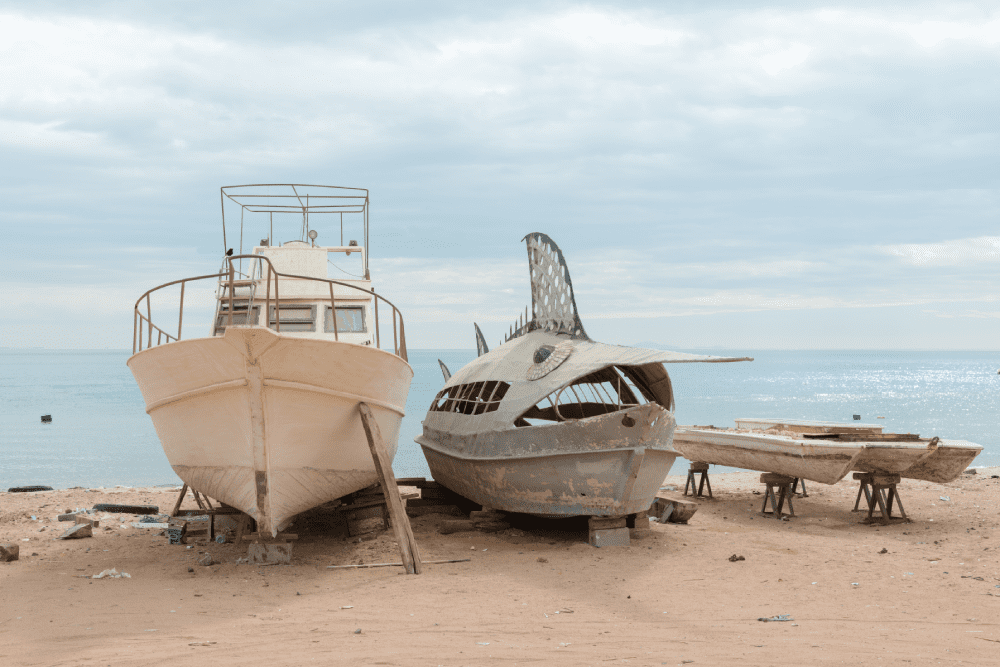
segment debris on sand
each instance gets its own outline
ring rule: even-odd
[[[794,619],[790,617],[790,615],[785,614],[769,617],[761,617],[756,620],[763,622],[783,622],[794,621]]]
[[[98,574],[92,576],[91,579],[120,578],[131,578],[130,574],[123,572],[118,572],[116,568],[110,568],[112,569],[105,570]]]

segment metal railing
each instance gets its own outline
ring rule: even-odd
[[[269,323],[272,300],[271,293],[272,280],[274,285],[275,331],[280,333],[280,315],[279,278],[305,280],[328,284],[334,339],[339,341],[336,301],[334,285],[345,287],[362,292],[373,297],[375,328],[375,346],[380,349],[379,300],[391,308],[393,327],[393,350],[396,355],[408,362],[403,316],[397,307],[372,289],[370,291],[358,286],[336,280],[280,273],[275,270],[269,258],[258,255],[237,255],[226,258],[229,271],[172,281],[150,289],[137,300],[134,310],[133,354],[155,346],[181,340],[183,323],[185,290],[187,283],[210,279],[218,279],[221,286],[227,287],[228,297],[223,297],[221,290],[217,295],[217,307],[213,330],[221,310],[222,301],[228,301],[228,315],[227,326],[233,326],[234,303],[237,272],[233,265],[234,260],[249,259],[259,263],[250,275],[255,277],[247,307],[247,322],[261,281],[265,282],[265,322]],[[180,284],[176,334],[170,333],[154,323],[152,319],[151,295],[165,288]],[[261,266],[266,262],[267,269],[266,276]],[[141,312],[145,301],[145,313]]]

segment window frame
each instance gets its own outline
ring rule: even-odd
[[[342,306],[338,305],[336,310],[356,310],[361,312],[361,330],[349,329],[341,329],[338,324],[337,333],[364,334],[368,333],[367,324],[366,309],[364,305]],[[333,318],[335,315],[331,306],[326,304],[324,311],[324,333],[333,333]]]

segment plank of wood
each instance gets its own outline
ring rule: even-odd
[[[327,566],[327,569],[351,569],[372,568],[379,567],[398,566],[402,567],[404,563],[377,563],[375,564],[336,565],[331,566]],[[437,560],[427,561],[422,561],[423,564],[442,564],[455,563],[470,562],[472,559],[466,558],[464,559]]]
[[[185,497],[188,489],[188,485],[184,482],[182,489],[172,510],[169,516],[176,516]]]
[[[402,559],[408,574],[420,574],[422,570],[420,555],[394,475],[389,457],[377,423],[369,406],[364,402],[359,402],[358,408],[376,469],[388,507],[392,525],[401,553]]]

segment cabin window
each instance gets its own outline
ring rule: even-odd
[[[364,308],[360,306],[337,306],[336,311],[337,321],[337,333],[365,333],[366,331],[364,312]],[[331,334],[334,330],[332,316],[332,308],[328,305],[325,310],[325,331]]]
[[[259,306],[253,307],[248,314],[246,303],[241,304],[234,302],[232,318],[232,325],[236,326],[257,325],[259,316]],[[222,335],[229,324],[229,306],[228,301],[223,301],[217,315],[215,325],[215,335]]]
[[[577,420],[607,414],[653,400],[651,392],[642,386],[632,369],[628,367],[616,367],[612,366],[589,374],[577,379],[569,385],[551,393],[525,412],[514,422],[515,426],[522,427],[557,422]]]
[[[269,324],[272,329],[276,329],[280,319],[280,331],[285,332],[310,332],[315,331],[315,305],[297,304],[282,304],[277,307],[271,305],[270,310]]]
[[[500,381],[484,381],[444,388],[435,398],[431,406],[430,411],[453,412],[470,415],[480,414],[498,410],[501,401],[510,387],[508,383]]]

